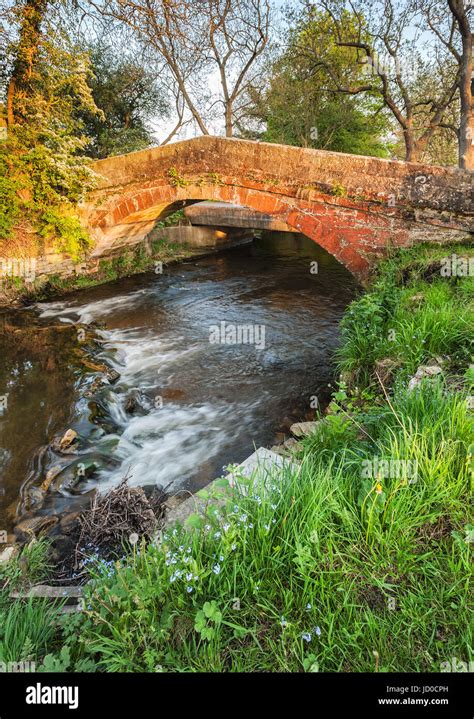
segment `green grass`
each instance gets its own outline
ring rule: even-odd
[[[338,356],[340,368],[354,385],[369,386],[376,382],[374,370],[377,360],[392,359],[399,368],[403,377],[413,374],[419,365],[441,356],[447,358],[448,368],[454,372],[468,364],[474,351],[474,278],[444,278],[436,267],[440,260],[456,251],[459,256],[470,257],[474,256],[474,248],[457,246],[432,248],[422,246],[399,254],[381,265],[379,276],[370,291],[352,303],[346,313],[341,325],[342,341]],[[427,273],[429,281],[421,279]]]
[[[354,302],[346,314],[338,360],[343,377],[318,433],[306,438],[295,458],[299,466],[275,473],[264,486],[241,479],[240,489],[232,494],[223,480],[215,491],[223,501],[218,505],[210,502],[206,516],[193,516],[185,527],[170,529],[160,542],[135,547],[120,562],[95,562],[84,613],[57,633],[49,649],[56,655],[67,646],[66,660],[50,658],[44,663],[109,671],[292,671],[440,671],[443,662],[473,661],[471,589],[473,414],[466,401],[474,386],[472,363],[473,278],[443,279],[429,269],[452,250],[418,248],[387,260],[369,292]],[[408,378],[422,364],[443,356],[443,374],[424,380],[415,391],[407,391]],[[391,376],[382,381],[375,362],[391,358]],[[386,474],[383,461],[398,469]]]

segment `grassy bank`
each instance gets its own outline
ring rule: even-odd
[[[210,508],[206,517],[191,517],[192,531],[177,527],[165,535],[161,544],[137,545],[118,563],[93,562],[85,612],[45,639],[30,639],[29,652],[38,662],[49,652],[48,662],[69,670],[84,667],[105,671],[439,671],[458,661],[472,661],[472,620],[469,611],[470,550],[473,538],[471,506],[473,416],[467,397],[473,394],[472,341],[474,334],[474,277],[443,277],[440,270],[441,259],[455,251],[460,256],[474,255],[472,248],[417,248],[385,260],[371,288],[348,308],[342,326],[342,340],[337,360],[342,377],[326,417],[295,455],[299,467],[275,475],[265,489],[256,485],[228,500],[223,508]],[[429,366],[411,391],[407,384],[420,365]],[[0,610],[7,618],[18,608],[5,600],[6,586]],[[0,637],[0,654],[10,650],[6,633]]]

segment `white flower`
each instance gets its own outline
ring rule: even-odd
[[[301,636],[304,641],[309,642],[310,642],[312,637],[311,633],[307,632],[303,632]]]
[[[221,569],[221,568],[219,564],[215,564],[212,571],[217,575],[220,573]]]

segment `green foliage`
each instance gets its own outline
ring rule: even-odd
[[[18,194],[21,184],[10,176],[10,158],[4,147],[0,145],[0,241],[9,238],[14,225],[18,221],[21,207],[21,202]]]
[[[35,540],[24,546],[20,554],[5,564],[0,564],[0,588],[5,587],[10,591],[19,589],[24,587],[31,583],[37,583],[47,578],[50,570],[50,566],[48,560],[48,554],[50,550],[50,544],[46,539]]]
[[[92,243],[88,235],[81,225],[77,217],[72,214],[67,214],[62,208],[46,210],[41,217],[41,227],[40,234],[47,239],[54,239],[56,244],[58,251],[66,253],[75,261],[79,261],[90,247]]]
[[[341,197],[346,197],[347,195],[347,191],[345,187],[339,183],[335,183],[332,188],[332,193],[334,196]]]
[[[8,240],[20,219],[23,224],[41,232],[45,237],[57,239],[60,249],[70,250],[76,260],[89,243],[77,220],[71,217],[74,205],[94,186],[96,179],[83,152],[88,140],[81,134],[82,124],[79,115],[80,111],[101,115],[94,103],[89,86],[90,70],[88,56],[71,44],[66,36],[56,33],[54,42],[41,35],[36,47],[35,62],[27,82],[14,96],[15,124],[9,128],[8,139],[1,149],[0,166],[5,172],[0,185],[0,207],[5,209],[0,222],[0,239]]]
[[[337,46],[332,25],[324,14],[313,8],[302,13],[293,23],[285,50],[267,69],[269,80],[265,85],[252,87],[243,133],[266,141],[363,155],[388,156],[388,147],[385,139],[389,128],[389,120],[380,107],[380,101],[369,94],[364,97],[339,94],[327,91],[328,79],[324,66],[329,66],[332,73],[339,77],[341,84],[360,84],[362,68],[354,64],[351,51]],[[349,28],[354,25],[354,19],[347,13],[346,23]]]
[[[375,363],[379,360],[391,359],[396,370],[393,377],[405,378],[416,371],[419,365],[444,358],[444,362],[454,369],[466,369],[473,352],[474,322],[474,287],[470,277],[452,278],[441,277],[440,260],[454,252],[464,256],[472,256],[472,248],[457,246],[440,248],[421,247],[412,252],[402,251],[381,266],[378,279],[374,284],[372,290],[351,304],[341,324],[342,342],[338,355],[340,371],[351,374],[354,383],[362,387],[378,382],[375,375]],[[422,278],[429,277],[429,284]]]
[[[0,605],[0,661],[5,663],[27,661],[38,661],[44,654],[48,646],[53,640],[56,632],[55,623],[58,617],[60,605],[52,605],[48,599],[30,599],[26,601],[20,600],[8,603],[4,600]]]
[[[174,187],[184,187],[187,185],[187,181],[184,177],[180,175],[176,167],[173,166],[168,169],[168,175],[170,184]]]
[[[148,70],[136,60],[120,57],[113,52],[110,47],[99,45],[91,48],[90,53],[92,76],[89,82],[96,107],[102,111],[101,115],[88,111],[81,114],[84,124],[84,132],[89,142],[86,152],[90,157],[101,158],[143,149],[153,144],[153,135],[147,123],[152,119],[168,117],[168,106],[161,90],[156,81],[156,75]]]

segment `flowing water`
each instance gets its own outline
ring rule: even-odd
[[[141,275],[76,293],[57,301],[2,315],[0,387],[0,526],[10,527],[14,517],[35,506],[35,492],[52,466],[62,470],[41,501],[43,513],[74,508],[79,496],[94,487],[111,488],[127,475],[131,484],[196,489],[220,474],[224,465],[242,460],[258,446],[268,446],[281,439],[291,422],[308,415],[315,396],[322,402],[332,377],[331,360],[338,338],[338,321],[357,288],[354,279],[333,258],[304,236],[285,233],[268,233],[251,244],[167,268],[162,275]],[[92,362],[105,362],[121,375],[117,380],[97,388],[82,367],[77,350],[81,339],[79,328],[92,323],[99,343]],[[254,344],[210,343],[211,334],[221,330],[223,321],[228,332],[245,324],[255,331]],[[71,426],[80,435],[76,454],[60,454],[50,444]]]

